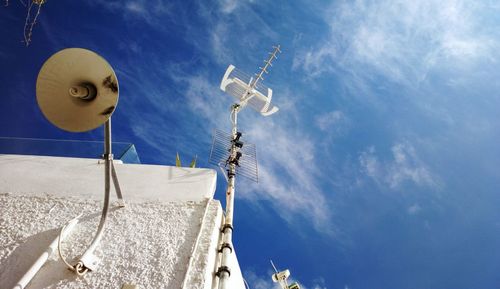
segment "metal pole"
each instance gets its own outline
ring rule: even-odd
[[[109,207],[110,191],[111,167],[112,158],[113,158],[111,147],[111,117],[105,122],[105,134],[104,153],[103,157],[105,162],[104,177],[105,175],[105,195],[103,208],[100,222],[98,226],[97,232],[91,244],[82,256],[78,262],[75,266],[75,270],[77,274],[82,275],[86,273],[90,270],[95,270],[98,264],[98,259],[93,253],[100,241],[102,237],[104,231],[104,227],[108,212]]]
[[[219,289],[227,289],[227,285],[231,272],[229,266],[229,258],[233,251],[232,237],[233,229],[234,198],[235,190],[235,184],[236,164],[233,160],[235,159],[238,149],[233,141],[231,147],[230,154],[228,174],[228,183],[226,193],[226,204],[225,221],[222,229],[223,237],[223,241],[221,245],[220,252],[222,253],[221,264],[217,272],[219,279]],[[237,130],[237,116],[240,106],[238,105],[232,105],[231,120],[233,125],[232,130],[232,134],[233,140],[236,138]]]

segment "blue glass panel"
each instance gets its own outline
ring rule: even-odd
[[[103,152],[104,142],[102,141],[88,141],[66,140],[41,139],[21,138],[14,138],[0,137],[0,154],[13,154],[30,155],[53,156],[66,157],[89,158],[93,158],[97,159],[101,158]],[[112,149],[115,159],[121,160],[125,163],[140,163],[140,160],[134,145],[130,143],[114,142],[112,144]]]

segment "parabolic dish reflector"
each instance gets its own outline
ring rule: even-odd
[[[92,51],[80,48],[69,48],[60,51],[51,56],[43,65],[38,75],[36,86],[37,102],[44,116],[54,125],[64,130],[74,132],[83,132],[97,128],[107,121],[113,112],[118,102],[119,90],[116,75],[111,66],[105,59]]]

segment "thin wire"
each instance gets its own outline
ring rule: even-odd
[[[67,262],[65,257],[63,256],[62,249],[62,236],[66,228],[74,219],[72,220],[68,221],[61,229],[58,239],[58,252],[59,256],[61,259],[71,271],[74,271],[78,273],[78,271],[76,271],[76,268]],[[81,217],[83,215],[81,214],[74,218],[77,219]]]
[[[247,282],[245,278],[243,278],[244,283],[246,288],[249,289],[250,289],[250,287]]]
[[[32,33],[35,23],[36,25],[37,19],[40,14],[42,3],[40,3],[36,5],[38,5],[38,8],[35,16],[31,24],[28,34],[28,39],[30,41],[25,44],[28,46],[30,44],[31,40]]]
[[[220,163],[219,163],[218,167],[219,167],[222,173],[222,174],[224,177],[227,183],[228,181],[229,183],[228,176],[226,174],[225,170],[224,169]]]
[[[25,20],[24,31],[24,39],[26,44],[27,42],[27,47],[29,44],[29,42],[26,35],[26,32],[28,28],[30,17],[30,15],[31,9],[34,3],[31,1],[28,7],[27,11],[27,15]]]

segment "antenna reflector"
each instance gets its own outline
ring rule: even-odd
[[[225,168],[229,167],[228,161],[231,155],[231,149],[233,138],[231,135],[216,129],[213,136],[211,152],[210,151],[209,163]],[[242,146],[239,150],[240,154],[236,170],[236,174],[258,182],[258,171],[256,157],[256,149],[254,144],[246,143],[241,142]]]
[[[82,132],[94,129],[105,123],[110,117],[114,111],[118,101],[119,91],[117,77],[110,64],[103,58],[92,51],[80,48],[69,48],[60,51],[51,56],[43,65],[38,75],[36,86],[37,102],[44,116],[53,124],[61,129],[72,132]]]
[[[272,95],[272,89],[271,89],[259,82],[254,78],[230,64],[225,73],[220,86],[221,90],[234,97],[242,107],[246,106],[247,104],[255,110],[265,116],[270,115],[278,111],[278,107],[271,105]]]

